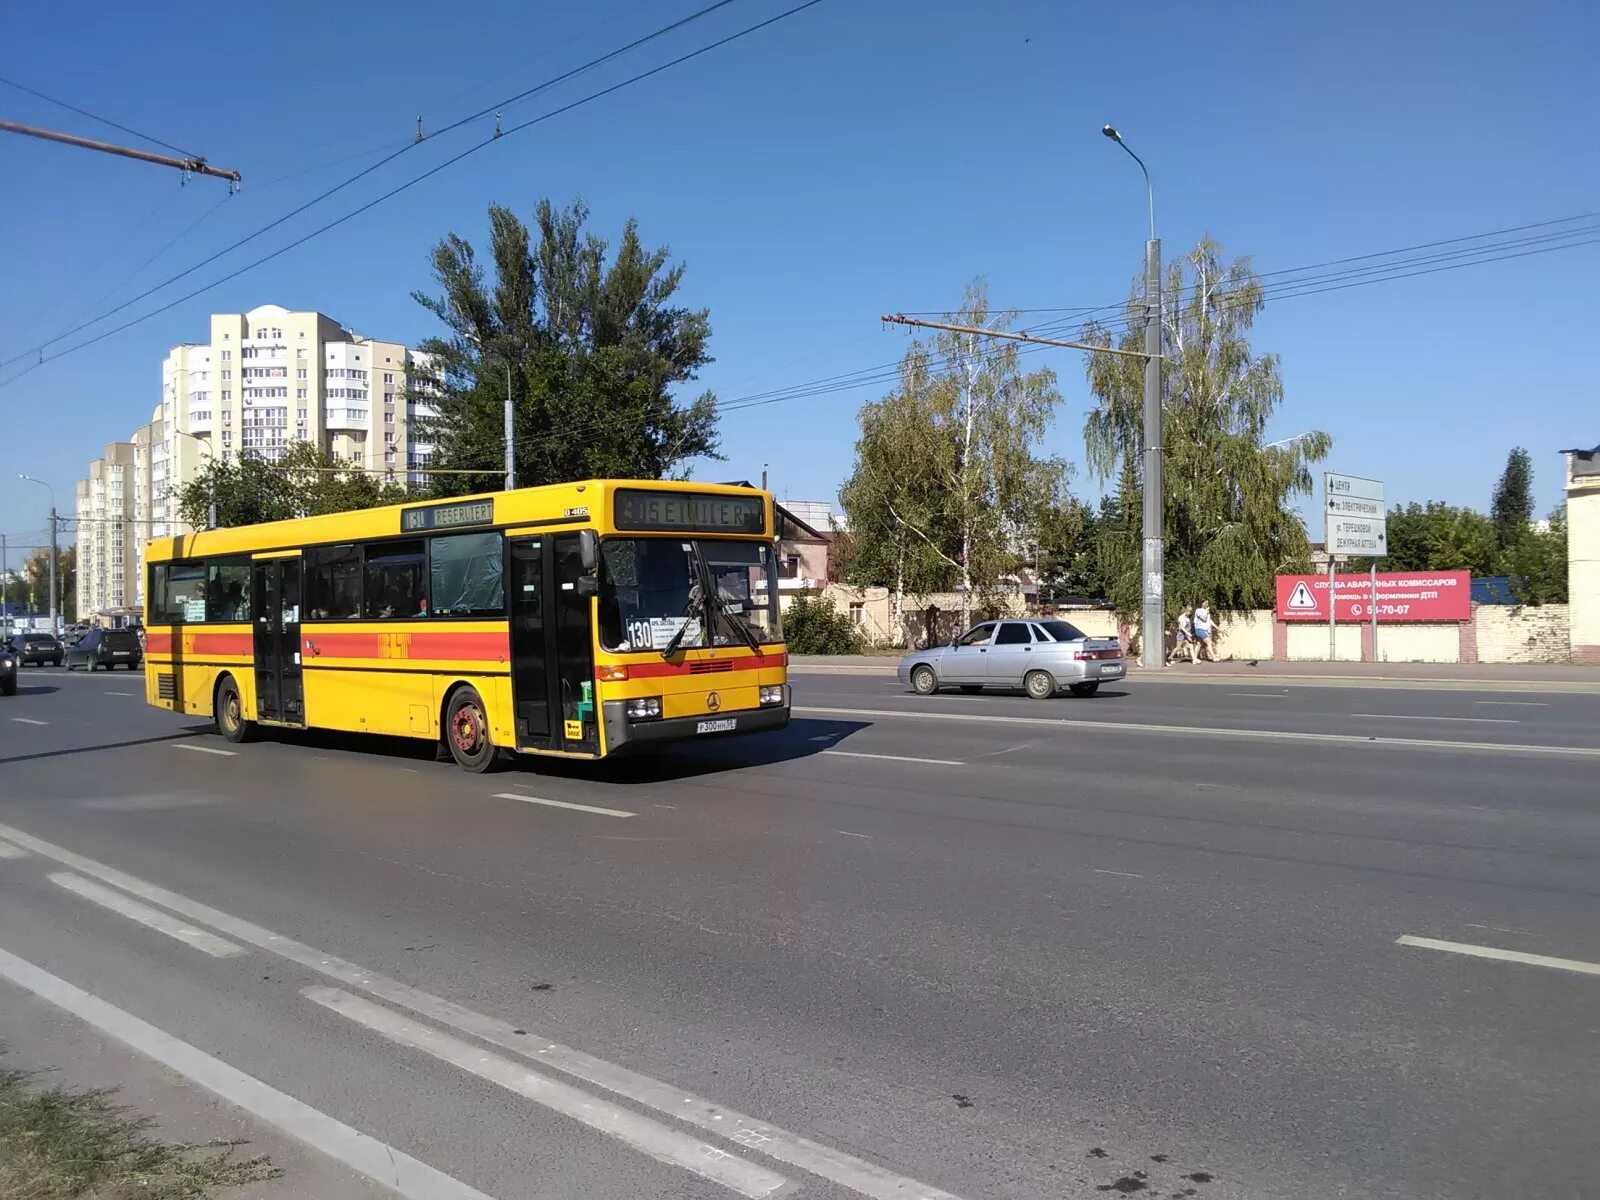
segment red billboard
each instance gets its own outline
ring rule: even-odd
[[[1334,599],[1338,622],[1370,621],[1375,604],[1379,623],[1418,622],[1464,622],[1470,620],[1470,573],[1465,571],[1393,572],[1377,574],[1375,598],[1369,574],[1336,575]],[[1279,620],[1327,621],[1329,581],[1327,575],[1280,575],[1276,577],[1276,615]]]

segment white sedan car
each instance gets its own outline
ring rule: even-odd
[[[1119,640],[1092,638],[1060,619],[1011,619],[981,623],[949,644],[906,655],[897,668],[898,679],[921,695],[932,695],[942,687],[955,686],[965,693],[976,693],[985,688],[1022,689],[1033,699],[1048,699],[1068,689],[1076,696],[1093,696],[1102,682],[1121,680],[1127,669]]]

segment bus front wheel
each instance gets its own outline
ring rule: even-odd
[[[239,743],[249,740],[254,731],[254,723],[244,718],[242,700],[237,684],[231,677],[225,677],[218,686],[214,708],[215,722],[219,733],[230,743]]]
[[[491,737],[485,707],[478,693],[472,687],[462,687],[452,695],[447,707],[443,740],[456,764],[469,772],[482,773],[493,769],[499,762],[499,752]]]

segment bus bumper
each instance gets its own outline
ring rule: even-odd
[[[786,727],[790,719],[790,708],[788,704],[687,717],[632,722],[627,718],[623,701],[606,701],[603,706],[608,753],[616,753],[625,749],[672,741],[685,742],[730,735],[776,730]]]

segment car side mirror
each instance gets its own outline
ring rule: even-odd
[[[597,577],[591,574],[579,576],[576,582],[576,594],[582,597],[590,597],[598,595],[600,589]]]
[[[598,552],[597,536],[593,530],[586,529],[579,532],[579,542],[580,560],[582,568],[586,573],[596,570],[599,561]]]

